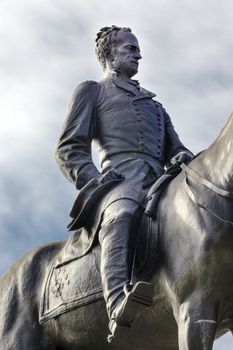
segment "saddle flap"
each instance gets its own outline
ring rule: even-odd
[[[44,322],[68,311],[99,300],[103,299],[103,294],[99,269],[100,253],[100,247],[96,246],[89,254],[83,256],[82,258],[72,261],[68,264],[55,269],[54,265],[51,267],[45,280],[44,286],[42,290],[42,296],[39,315],[40,319],[40,324]]]

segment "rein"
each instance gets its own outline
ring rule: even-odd
[[[185,171],[186,179],[187,191],[191,199],[199,206],[203,209],[207,211],[214,216],[219,220],[226,224],[229,224],[233,226],[233,222],[225,219],[221,217],[206,206],[197,201],[196,197],[187,182],[187,175],[191,175],[191,177],[198,179],[198,181],[206,187],[208,188],[218,195],[231,199],[233,198],[233,192],[225,190],[216,186],[212,183],[206,179],[204,178],[191,168],[187,165],[183,164],[181,166],[184,171]]]
[[[186,174],[189,174],[194,177],[198,178],[198,179],[203,185],[219,195],[230,198],[233,198],[233,192],[222,189],[216,186],[212,183],[206,179],[204,178],[191,168],[187,165],[182,165],[182,167],[185,171]]]

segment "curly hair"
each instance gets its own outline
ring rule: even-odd
[[[103,68],[104,71],[106,67],[106,57],[107,59],[111,52],[111,49],[116,39],[116,38],[118,31],[132,32],[130,28],[122,27],[120,27],[113,25],[110,27],[104,27],[100,29],[101,30],[97,33],[96,42],[96,46],[95,51],[98,59],[100,63]]]

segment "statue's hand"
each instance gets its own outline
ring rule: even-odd
[[[124,179],[124,176],[116,171],[117,170],[112,169],[110,170],[105,173],[100,175],[98,179],[98,181],[102,184],[103,184],[112,180],[120,179]]]
[[[179,162],[180,163],[188,164],[193,158],[194,157],[192,153],[188,151],[181,151],[171,158],[170,162],[173,166],[174,164]]]

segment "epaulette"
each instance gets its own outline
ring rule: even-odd
[[[83,83],[97,84],[97,82],[96,81],[88,80]]]
[[[161,103],[156,100],[154,100],[156,104],[163,108],[164,108],[162,104],[163,103]]]

